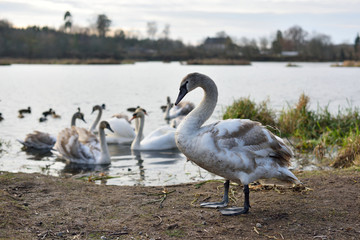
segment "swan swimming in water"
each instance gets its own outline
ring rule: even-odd
[[[135,138],[139,128],[139,120],[137,117],[135,120],[135,130],[131,125],[131,123],[127,115],[123,113],[117,113],[112,116],[112,118],[107,120],[109,123],[114,132],[107,135],[106,141],[109,143],[122,144],[131,144]],[[147,114],[145,109],[138,107],[140,109],[146,114]],[[132,110],[133,108],[129,109]]]
[[[27,134],[24,140],[25,141],[20,140],[16,140],[19,142],[26,148],[30,150],[30,149],[35,150],[46,150],[50,151],[53,147],[56,141],[56,137],[44,132],[39,131],[35,131],[32,133]],[[75,126],[75,123],[76,119],[80,119],[84,121],[84,115],[80,112],[76,112],[72,117],[70,126]]]
[[[138,118],[140,119],[139,128],[135,138],[131,145],[131,149],[136,150],[159,150],[172,149],[177,148],[175,141],[175,129],[169,126],[160,127],[156,129],[149,134],[143,138],[143,132],[145,120],[145,113],[140,107],[134,112],[132,120]]]
[[[43,150],[48,150],[50,151],[54,145],[56,141],[56,137],[53,136],[48,133],[43,132],[34,130],[36,131],[32,132],[34,133],[30,133],[26,135],[26,137],[24,141],[18,140],[23,146],[30,149]]]
[[[58,134],[57,141],[54,148],[58,151],[60,157],[64,158],[73,163],[84,164],[110,164],[111,162],[110,155],[107,144],[105,138],[105,134],[104,129],[106,128],[111,131],[112,130],[108,122],[102,120],[99,125],[99,139],[93,134],[89,132],[85,129],[76,127],[67,128],[63,130]]]
[[[293,153],[283,140],[269,131],[258,122],[253,121],[246,119],[233,119],[218,121],[211,124],[202,126],[207,119],[212,115],[217,103],[218,94],[217,87],[213,80],[207,76],[199,73],[190,73],[181,81],[179,94],[175,104],[176,106],[183,99],[186,94],[199,87],[203,89],[205,94],[201,102],[193,111],[189,113],[178,127],[175,134],[176,143],[179,149],[187,158],[208,171],[225,178],[223,202],[213,203],[201,203],[202,207],[222,208],[226,207],[228,203],[228,195],[230,180],[244,185],[244,193],[245,199],[243,208],[229,208],[220,210],[223,215],[235,215],[247,213],[250,207],[249,194],[249,188],[248,184],[260,178],[277,178],[281,180],[292,182],[297,184],[301,183],[293,173],[288,168]]]

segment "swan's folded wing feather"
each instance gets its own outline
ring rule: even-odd
[[[112,135],[112,133],[108,135],[115,136],[119,136],[127,138],[135,138],[136,134],[135,134],[134,130],[127,120],[126,120],[123,118],[118,118],[114,117],[106,121],[110,124],[111,129],[115,132]]]
[[[92,133],[88,130],[84,128],[81,128],[73,126],[72,128],[78,133],[78,141],[82,143],[83,144],[91,144],[95,145],[99,143],[99,142],[95,134]]]
[[[248,161],[254,160],[257,158],[265,158],[270,157],[281,166],[288,166],[290,162],[290,159],[293,155],[291,149],[285,144],[283,140],[270,132],[259,123],[254,121],[241,119],[230,119],[232,120],[221,121],[212,128],[212,133],[216,147],[220,151],[241,152],[243,157],[249,158]]]
[[[176,130],[175,128],[168,126],[163,126],[161,127],[160,127],[156,129],[151,132],[145,137],[143,141],[146,139],[149,139],[161,136],[163,136],[169,133],[175,132]]]
[[[169,131],[170,129],[163,128],[158,131],[156,131],[153,135],[149,136],[147,136],[141,141],[141,145],[143,150],[151,150],[158,149],[156,150],[165,149],[169,149],[176,148],[175,135],[175,129]],[[163,130],[163,134],[159,134],[162,132]]]

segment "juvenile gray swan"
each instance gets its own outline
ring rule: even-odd
[[[71,128],[67,128],[63,130],[58,134],[57,141],[54,148],[58,151],[58,155],[63,158],[71,162],[81,164],[110,164],[111,162],[110,155],[107,144],[105,138],[105,134],[104,129],[112,130],[108,122],[102,121],[99,125],[99,139],[93,134],[86,130],[86,129],[73,126]]]
[[[250,207],[249,194],[249,188],[248,184],[260,178],[277,178],[284,181],[292,182],[297,184],[301,183],[293,173],[288,168],[293,153],[283,140],[269,131],[258,122],[253,121],[246,119],[232,119],[219,121],[208,125],[202,126],[207,119],[211,116],[217,103],[218,94],[217,87],[213,80],[208,76],[198,73],[190,73],[181,81],[179,94],[175,104],[176,106],[183,99],[186,94],[199,87],[203,89],[205,94],[200,104],[192,111],[187,115],[177,128],[175,136],[176,143],[180,151],[191,161],[210,172],[225,178],[224,190],[224,194],[222,202],[207,203],[201,203],[201,207],[220,208],[220,212],[224,215],[233,215],[244,214],[248,212]],[[244,185],[244,208],[225,208],[228,203],[228,195],[230,180]]]

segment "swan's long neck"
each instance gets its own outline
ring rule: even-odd
[[[216,106],[218,97],[218,93],[217,88],[214,82],[209,78],[207,80],[203,79],[199,81],[199,87],[203,88],[204,92],[204,96],[202,100],[198,106],[186,116],[179,126],[177,132],[184,131],[188,133],[193,133],[201,127],[205,122],[205,121],[209,119],[213,112]]]
[[[137,134],[139,130],[139,127],[140,123],[139,118],[136,118],[134,119],[135,123],[135,134]]]
[[[75,126],[77,124],[75,124],[77,116],[76,118],[76,114],[75,113],[72,117],[71,122],[71,126]]]
[[[137,125],[139,125],[138,130],[136,133],[136,136],[131,145],[131,149],[136,149],[140,147],[140,143],[142,139],[143,132],[144,126],[144,116],[141,116],[140,119],[140,123]]]
[[[165,111],[164,118],[166,120],[170,120],[170,114],[169,113],[171,108],[171,104],[168,103]]]
[[[101,151],[101,163],[104,164],[110,163],[110,154],[109,152],[107,143],[105,137],[105,133],[104,129],[100,127],[99,130],[100,143]]]
[[[95,132],[93,131],[97,128],[96,127],[100,120],[102,115],[102,109],[100,108],[96,109],[98,110],[98,114],[92,125],[89,130],[91,132]]]

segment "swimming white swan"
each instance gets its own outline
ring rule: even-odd
[[[116,113],[118,114],[114,114],[111,118],[107,120],[109,123],[114,132],[107,135],[106,141],[111,144],[111,143],[118,144],[131,144],[132,142],[135,138],[139,128],[139,120],[137,117],[135,120],[135,127],[136,128],[132,127],[131,122],[126,114],[122,113]],[[142,110],[146,115],[146,110],[138,106],[138,108],[142,109]],[[129,108],[128,111],[133,110],[135,111],[134,108]]]
[[[94,134],[90,133],[85,129],[76,127],[67,128],[63,130],[58,134],[57,141],[55,147],[61,157],[66,159],[71,162],[81,164],[111,164],[110,156],[107,144],[105,138],[105,134],[104,129],[106,128],[112,131],[112,130],[108,122],[102,121],[99,125],[99,135],[100,141]]]
[[[245,197],[244,208],[229,208],[220,210],[223,215],[235,215],[247,213],[250,207],[249,196],[249,189],[248,184],[260,178],[274,178],[295,183],[300,183],[296,176],[287,168],[290,163],[290,159],[293,155],[291,149],[286,145],[282,139],[274,135],[259,123],[246,119],[232,119],[219,121],[208,125],[202,126],[207,119],[211,116],[217,103],[218,92],[217,87],[213,80],[207,76],[199,73],[190,73],[181,81],[179,94],[175,104],[179,103],[187,93],[199,87],[203,89],[205,94],[200,104],[192,112],[191,111],[177,128],[175,137],[178,148],[187,158],[208,171],[225,178],[226,180],[223,201],[218,203],[204,203],[200,206],[207,207],[220,208],[228,206],[228,193],[230,180],[244,185],[244,193]]]
[[[129,144],[135,139],[136,135],[136,130],[132,127],[128,118],[127,115],[123,114],[116,114],[112,116],[112,118],[107,120],[113,130],[113,133],[108,134],[106,138],[107,143],[122,144]]]
[[[144,111],[140,108],[138,108],[133,115],[133,119],[140,118],[139,128],[136,137],[133,141],[131,145],[131,149],[136,150],[156,150],[173,149],[177,147],[175,141],[175,129],[169,126],[161,127],[153,131],[142,139],[145,120],[145,115]]]
[[[16,140],[19,142],[25,147],[30,150],[46,150],[50,151],[53,147],[56,141],[56,137],[44,132],[39,131],[35,131],[32,133],[27,134],[24,140],[25,141],[20,140]],[[80,119],[84,121],[84,115],[80,112],[76,112],[72,117],[70,126],[75,126],[75,123],[76,119]]]

